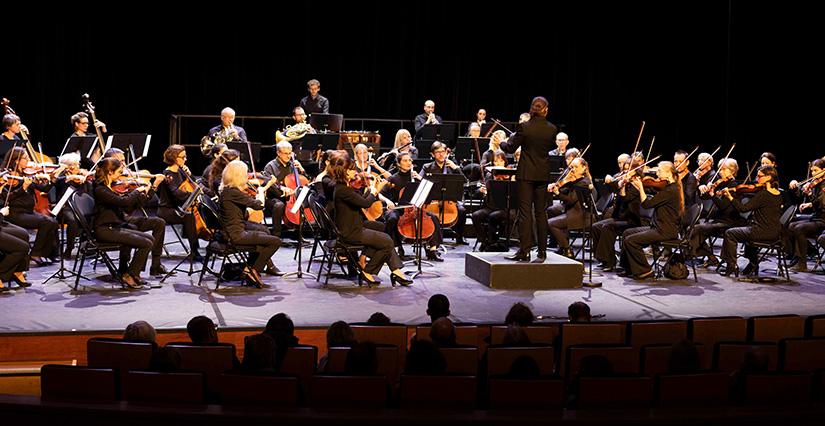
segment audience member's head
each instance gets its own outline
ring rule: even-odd
[[[156,342],[156,331],[147,321],[137,321],[130,324],[126,327],[123,337],[124,340],[132,340],[139,341]]]
[[[434,294],[428,299],[427,315],[430,316],[431,323],[434,323],[438,318],[450,316],[450,303],[448,297],[442,294]]]
[[[376,345],[372,342],[358,342],[351,348],[347,355],[345,373],[349,375],[376,375],[378,364]]]
[[[443,317],[434,321],[431,327],[430,334],[429,334],[431,341],[439,347],[450,347],[456,345],[456,332],[455,327],[451,320],[445,317]]]
[[[187,325],[187,331],[191,341],[194,343],[199,344],[218,343],[217,327],[211,319],[205,316],[196,316],[189,321]]]
[[[326,338],[328,347],[351,347],[357,342],[352,329],[345,321],[336,321],[328,327]]]
[[[525,329],[517,324],[512,323],[507,325],[507,328],[503,337],[502,344],[509,346],[528,346],[532,344],[527,333]]]
[[[371,315],[367,321],[367,324],[374,325],[391,325],[391,319],[381,312],[376,312]]]
[[[591,322],[592,318],[589,306],[583,302],[579,301],[573,303],[568,306],[568,320],[571,322]]]
[[[181,356],[178,350],[174,348],[165,347],[161,347],[152,354],[150,361],[150,370],[160,372],[174,372],[180,370],[182,361]]]
[[[674,374],[682,374],[695,373],[700,370],[700,358],[698,350],[692,341],[684,339],[673,344],[668,363],[668,372]]]
[[[288,315],[284,313],[278,313],[270,318],[267,324],[264,332],[272,337],[278,338],[280,336],[284,336],[289,337],[294,336],[294,323]]]
[[[244,354],[242,362],[242,369],[249,371],[277,371],[277,347],[276,340],[268,334],[262,333],[244,337]]]
[[[511,308],[505,319],[505,324],[516,324],[523,327],[532,325],[535,317],[530,308],[525,304],[521,302],[516,302]]]
[[[535,378],[541,376],[540,368],[534,358],[526,355],[522,355],[514,360],[510,367],[507,376],[514,378]]]
[[[414,340],[411,343],[406,360],[405,373],[413,375],[438,375],[443,374],[446,370],[446,362],[442,354],[433,342],[425,340]]]

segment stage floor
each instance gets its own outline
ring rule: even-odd
[[[604,320],[683,319],[693,317],[733,315],[747,316],[792,313],[808,315],[825,313],[825,276],[813,273],[791,274],[792,283],[764,284],[742,282],[699,269],[699,282],[662,280],[640,282],[619,277],[612,273],[594,275],[593,281],[603,282],[602,288],[540,291],[491,289],[464,275],[464,256],[473,246],[448,247],[444,262],[423,269],[438,276],[418,278],[412,287],[390,287],[386,267],[380,275],[383,283],[375,288],[360,287],[353,281],[332,279],[326,288],[312,278],[263,277],[270,287],[263,289],[240,287],[236,281],[214,292],[214,278],[206,276],[203,287],[194,286],[198,277],[179,272],[158,289],[123,291],[96,277],[107,274],[102,263],[94,273],[89,266],[83,273],[94,281],[80,280],[87,285],[86,291],[72,291],[73,280],[64,282],[53,280],[44,285],[42,281],[56,270],[57,266],[34,268],[29,272],[30,288],[0,293],[0,332],[32,332],[121,330],[132,321],[146,320],[158,328],[184,328],[189,319],[198,315],[210,316],[222,327],[263,327],[271,316],[280,312],[288,313],[297,326],[326,326],[337,320],[352,322],[366,321],[373,312],[382,312],[398,323],[415,324],[430,321],[425,313],[428,297],[441,292],[450,298],[453,317],[460,321],[482,323],[501,323],[513,302],[525,302],[537,315],[566,316],[567,305],[582,300],[590,305],[593,314],[605,314]],[[282,248],[273,258],[282,271],[295,271],[294,248]],[[168,269],[181,258],[163,259]],[[180,246],[168,246],[173,253],[183,254]],[[776,266],[766,262],[762,267],[768,269]],[[304,260],[309,256],[309,249],[304,249]]]

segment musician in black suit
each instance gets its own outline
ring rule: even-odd
[[[419,133],[424,126],[428,124],[443,124],[442,118],[434,113],[435,105],[434,101],[430,100],[426,100],[424,106],[424,113],[420,114],[415,118],[414,123],[416,138],[419,138]]]
[[[546,259],[547,231],[547,217],[546,213],[547,189],[550,173],[550,162],[549,153],[555,143],[557,128],[546,119],[549,107],[548,102],[544,97],[535,97],[530,106],[530,120],[519,125],[516,131],[509,140],[501,143],[501,150],[511,154],[521,147],[521,157],[518,165],[516,177],[518,184],[520,227],[520,248],[514,255],[507,257],[512,260],[529,261],[532,244],[532,234],[534,213],[537,222],[538,240],[537,261],[542,262]]]
[[[422,169],[420,175],[426,178],[428,174],[452,174],[463,175],[461,167],[448,158],[449,154],[446,145],[441,142],[434,142],[431,147],[431,155],[434,161],[425,164]],[[459,245],[467,245],[463,237],[466,218],[466,210],[461,202],[456,201],[457,207],[457,219],[453,227],[456,235],[455,243]],[[435,196],[433,200],[439,199]]]
[[[236,141],[247,142],[247,136],[245,130],[241,127],[233,124],[236,115],[234,109],[227,107],[222,110],[221,115],[221,120],[222,124],[214,127],[209,130],[209,136],[216,142]]]

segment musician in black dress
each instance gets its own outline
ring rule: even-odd
[[[441,142],[434,142],[431,147],[431,156],[435,160],[424,165],[420,174],[426,179],[428,174],[454,174],[464,176],[460,167],[448,158],[447,148],[445,144]],[[456,235],[456,244],[463,245],[467,244],[463,238],[466,219],[466,211],[463,205],[460,201],[454,201],[457,206],[457,220],[453,228]],[[437,194],[431,194],[432,200],[437,200]]]
[[[138,288],[146,283],[140,276],[145,267],[150,250],[155,246],[154,237],[138,230],[128,222],[125,213],[141,206],[151,197],[164,179],[163,175],[158,175],[152,180],[151,185],[140,185],[137,189],[128,191],[123,194],[116,192],[112,187],[114,182],[122,177],[124,168],[123,163],[118,159],[110,157],[99,161],[95,174],[95,184],[93,192],[95,201],[95,210],[93,226],[97,240],[108,243],[117,244],[121,246],[119,263],[120,262],[121,281],[131,288]],[[153,256],[153,269],[160,263],[159,256]],[[134,257],[130,260],[131,249],[136,249]]]
[[[52,187],[51,176],[42,174],[37,174],[31,177],[25,175],[25,170],[30,160],[25,148],[15,147],[5,153],[2,164],[9,165],[10,175],[16,176],[17,184],[13,186],[11,184],[5,185],[0,193],[4,200],[8,200],[9,214],[6,220],[25,229],[37,230],[37,235],[30,254],[32,260],[39,266],[50,264],[43,258],[55,259],[57,255],[57,234],[58,224],[54,218],[34,211],[36,200],[35,189],[47,194]]]
[[[772,242],[779,239],[782,227],[780,220],[782,208],[782,197],[779,188],[778,174],[775,167],[770,166],[763,166],[758,169],[757,176],[757,184],[760,188],[748,202],[744,203],[734,197],[729,187],[722,190],[723,194],[739,212],[752,212],[749,226],[731,228],[726,231],[722,248],[721,256],[726,265],[721,275],[738,274],[739,270],[736,260],[736,254],[737,244],[751,241]],[[746,245],[745,256],[750,262],[742,272],[746,276],[758,273],[758,250],[754,246]]]
[[[704,268],[718,266],[718,261],[707,241],[708,238],[713,236],[722,237],[727,229],[734,227],[744,226],[746,222],[739,212],[726,197],[719,192],[724,188],[736,187],[736,175],[738,171],[738,162],[732,158],[720,160],[717,177],[712,186],[706,185],[699,185],[700,199],[712,199],[713,205],[712,211],[705,222],[696,224],[690,236],[690,244],[694,257],[707,256],[707,261],[700,266]],[[709,171],[706,175],[713,175]]]
[[[537,96],[531,103],[529,120],[519,124],[516,131],[509,140],[501,143],[501,150],[511,154],[521,147],[521,157],[518,163],[516,178],[518,186],[520,229],[520,248],[509,260],[530,261],[530,250],[533,244],[533,218],[537,221],[538,250],[537,255],[538,261],[543,262],[546,257],[547,233],[547,186],[549,182],[550,166],[549,152],[554,144],[557,131],[556,126],[546,120],[549,108],[547,99]]]
[[[382,266],[385,262],[391,271],[390,275],[392,284],[411,285],[412,281],[407,279],[401,270],[403,263],[394,248],[392,239],[386,233],[365,227],[361,209],[368,207],[377,200],[378,193],[386,184],[385,180],[372,181],[369,194],[363,196],[347,184],[356,177],[354,164],[347,155],[333,156],[330,162],[331,174],[336,183],[334,194],[335,212],[335,223],[340,233],[339,238],[346,242],[365,246],[364,253],[369,259],[361,273],[361,278],[371,284],[379,283],[373,276],[379,273]]]
[[[185,148],[181,145],[171,145],[164,151],[164,161],[168,167],[162,172],[165,177],[164,182],[158,190],[159,201],[157,215],[170,225],[183,224],[183,234],[187,237],[191,256],[193,261],[199,262],[204,260],[198,251],[199,247],[199,241],[194,214],[190,211],[185,212],[180,209],[192,193],[181,189],[184,181],[191,185],[195,185],[186,163],[187,158]]]
[[[808,238],[814,238],[825,230],[825,178],[825,160],[817,159],[811,163],[811,181],[802,185],[795,180],[790,182],[789,188],[803,201],[799,205],[799,212],[810,215],[806,217],[792,222],[788,226],[785,246],[786,252],[792,255],[791,263],[795,272],[807,272]]]
[[[642,208],[649,209],[654,209],[651,226],[627,229],[623,234],[624,240],[619,264],[626,270],[621,275],[626,276],[631,275],[637,279],[644,279],[650,277],[653,273],[643,251],[644,247],[651,244],[677,238],[681,217],[685,208],[682,188],[674,163],[662,161],[658,163],[657,175],[658,179],[667,181],[666,186],[652,197],[647,197],[641,179],[632,179],[631,184],[638,190]]]
[[[409,152],[400,152],[397,157],[396,173],[391,176],[388,181],[391,185],[385,186],[382,192],[384,197],[395,203],[399,202],[401,197],[401,192],[413,179],[419,183],[421,180],[421,176],[413,170],[413,161]],[[398,230],[398,224],[400,217],[404,214],[404,210],[392,209],[388,209],[384,216],[385,219],[386,231],[391,237],[400,256],[404,256],[404,251],[401,236]],[[433,221],[435,230],[428,240],[425,250],[427,259],[433,261],[444,261],[439,255],[437,250],[442,241],[442,230],[437,215],[431,212],[424,212]]]
[[[280,238],[270,234],[264,225],[247,221],[247,208],[263,211],[264,203],[261,199],[252,197],[245,192],[248,181],[248,168],[246,164],[238,160],[234,160],[227,165],[223,172],[220,193],[220,216],[226,237],[233,245],[242,247],[255,247],[248,251],[248,265],[244,272],[246,280],[251,284],[260,288],[264,285],[259,276],[271,259],[272,255],[277,251],[281,244]],[[274,185],[274,179],[270,179],[267,186]],[[261,187],[266,191],[268,186]]]
[[[601,262],[601,268],[608,273],[616,268],[616,260],[615,245],[617,237],[627,229],[641,227],[642,223],[640,212],[641,201],[639,189],[629,182],[643,177],[643,169],[639,168],[631,172],[630,170],[642,165],[645,161],[643,156],[637,154],[629,164],[628,173],[613,182],[619,190],[616,192],[615,203],[609,218],[594,223],[591,229],[594,251],[594,257]],[[630,157],[625,153],[626,162]]]

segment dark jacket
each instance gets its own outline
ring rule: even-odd
[[[246,209],[248,207],[257,210],[263,210],[264,206],[261,201],[243,192],[237,188],[231,187],[224,189],[220,194],[220,209],[221,221],[226,233],[230,240],[235,239],[245,231],[245,222],[248,215]]]
[[[513,153],[521,146],[521,155],[518,165],[516,176],[517,180],[547,182],[550,178],[550,162],[549,153],[555,146],[555,138],[558,128],[543,117],[533,116],[530,120],[519,125],[516,132],[512,135],[508,141],[502,143],[500,147],[504,152]]]
[[[95,209],[94,222],[95,227],[109,226],[116,227],[122,227],[127,224],[124,211],[131,211],[141,206],[154,195],[154,189],[151,189],[145,194],[140,191],[134,190],[122,195],[114,191],[106,185],[95,183],[94,188]]]

